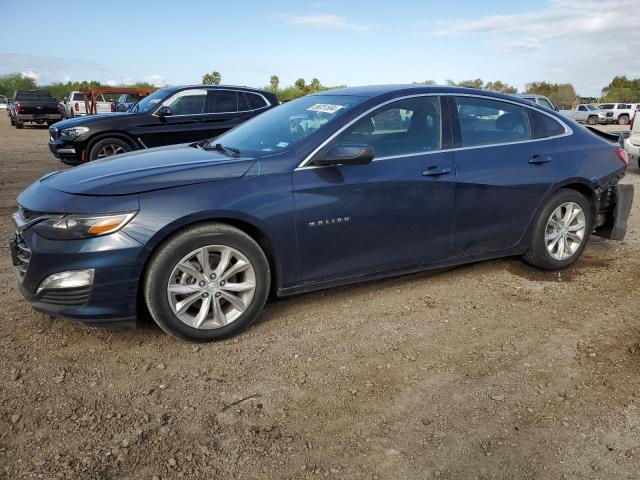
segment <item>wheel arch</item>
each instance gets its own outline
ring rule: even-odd
[[[91,150],[96,143],[107,138],[113,138],[121,140],[127,142],[132,148],[132,150],[138,150],[142,147],[138,141],[134,137],[127,133],[122,131],[108,131],[106,132],[101,132],[89,138],[84,149],[84,158],[88,161],[89,156]]]
[[[250,219],[228,214],[200,216],[193,218],[180,219],[165,227],[150,240],[148,245],[149,249],[143,263],[138,283],[137,304],[138,313],[144,315],[147,309],[144,297],[144,281],[147,270],[152,258],[161,246],[183,230],[202,224],[211,223],[223,223],[237,228],[247,234],[260,246],[268,260],[271,276],[271,289],[270,294],[275,294],[280,284],[281,275],[282,271],[280,261],[271,238],[255,219]]]

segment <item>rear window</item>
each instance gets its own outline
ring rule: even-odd
[[[16,91],[16,100],[21,101],[55,101],[49,92],[41,91]]]
[[[539,104],[544,107],[551,109],[554,109],[553,105],[547,100],[543,98],[539,98]]]
[[[258,109],[263,108],[268,106],[266,102],[262,96],[252,93],[246,93],[251,109]]]

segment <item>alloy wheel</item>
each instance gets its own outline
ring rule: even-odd
[[[115,144],[106,144],[99,150],[96,158],[99,159],[127,152],[121,145]]]
[[[189,253],[173,269],[167,287],[168,300],[173,312],[180,321],[189,326],[198,329],[214,329],[221,328],[237,320],[250,305],[256,290],[256,277],[254,269],[247,257],[232,247],[221,245],[212,245],[199,248]]]
[[[566,202],[557,207],[553,212],[547,222],[545,230],[545,245],[550,256],[554,259],[560,261],[566,260],[573,256],[578,250],[584,240],[586,229],[586,218],[583,210],[577,203],[571,202]]]

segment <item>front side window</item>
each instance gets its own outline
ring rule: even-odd
[[[605,110],[613,109],[614,108],[614,104],[600,104],[602,105],[598,105],[598,108]]]
[[[542,105],[542,106],[553,110],[554,108],[551,104],[550,102],[543,98],[540,98],[539,100],[539,104]]]
[[[349,143],[364,144],[373,146],[376,157],[400,156],[436,150],[441,148],[441,121],[439,96],[421,96],[397,101],[383,106],[362,118],[347,128],[334,139],[332,143]]]
[[[268,156],[291,148],[304,139],[342,116],[354,107],[362,102],[365,98],[354,96],[326,95],[310,95],[284,104],[266,111],[217,138],[206,147],[212,147],[218,143],[228,147],[240,150],[241,154],[258,157]]]
[[[181,91],[172,96],[172,97],[163,103],[163,105],[168,107],[172,110],[172,115],[193,115],[200,114],[204,112],[205,101],[207,96],[207,91],[203,89],[191,89]]]
[[[237,112],[237,92],[233,90],[210,90],[208,96],[208,107],[207,109],[209,113],[232,113]]]
[[[586,106],[582,106],[582,105],[578,107],[578,110],[581,111],[587,111],[587,107]]]
[[[474,97],[454,97],[457,108],[463,147],[508,143],[530,139],[530,132],[525,108],[517,105],[497,100]]]

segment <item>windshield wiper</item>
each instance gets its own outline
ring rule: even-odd
[[[203,147],[207,150],[212,150],[221,152],[228,155],[228,151],[232,153],[232,155],[229,155],[235,157],[240,156],[241,153],[239,149],[234,148],[225,146],[219,143],[217,143],[212,146]]]

